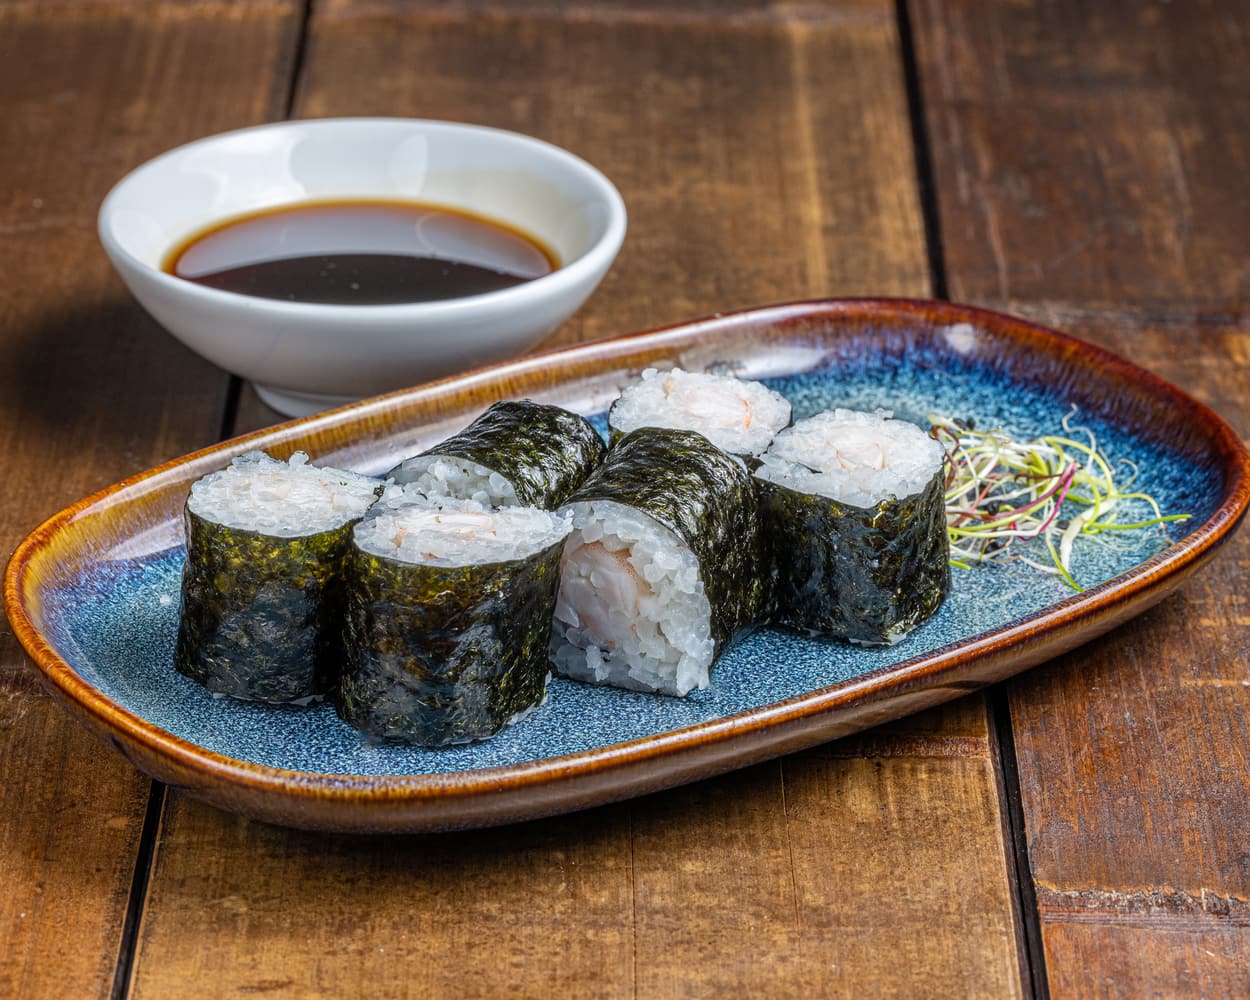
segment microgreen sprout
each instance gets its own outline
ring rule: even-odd
[[[1060,422],[1062,433],[1018,442],[1000,430],[978,431],[972,422],[930,414],[931,435],[944,446],[949,459],[945,502],[951,565],[965,570],[978,563],[1017,559],[1040,571],[1060,577],[1072,590],[1083,590],[1072,574],[1072,549],[1079,539],[1094,540],[1107,533],[1156,529],[1169,522],[1187,519],[1189,514],[1163,514],[1156,500],[1145,492],[1132,490],[1140,470],[1127,460],[1114,463],[1103,453],[1091,429],[1074,424],[1075,407]],[[1049,562],[1038,558],[1038,548],[1015,543],[1040,539]]]

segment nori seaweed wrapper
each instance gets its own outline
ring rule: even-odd
[[[640,511],[674,532],[695,554],[711,611],[711,633],[717,657],[738,631],[758,622],[764,613],[768,590],[763,573],[763,552],[753,480],[743,464],[718,448],[696,431],[645,427],[624,434],[610,450],[603,464],[568,502],[613,501]]]
[[[343,720],[380,740],[435,747],[483,739],[495,734],[519,714],[542,704],[550,671],[547,654],[558,586],[563,540],[522,559],[460,567],[421,565],[367,553],[354,546],[350,560],[346,624],[347,666],[340,682],[336,707]]]
[[[950,589],[949,545],[944,510],[945,469],[941,469],[920,493],[901,499],[887,497],[870,509],[844,504],[823,495],[805,493],[756,477],[766,547],[774,588],[773,622],[800,630],[867,644],[890,644],[935,613]]]
[[[728,451],[724,449],[719,449],[741,461],[749,473],[752,473],[761,466],[761,456],[753,455],[748,452]],[[625,433],[609,425],[608,439],[610,455],[625,435]],[[655,429],[660,430],[664,428],[638,428],[642,429]]]
[[[297,537],[280,537],[222,525],[199,516],[186,509],[187,555],[182,578],[182,608],[174,662],[176,670],[213,690],[241,699],[271,702],[293,702],[326,692],[333,684],[343,661],[342,632],[345,562],[349,549],[353,521],[335,529]]]
[[[520,504],[554,511],[578,488],[603,459],[607,445],[584,417],[556,406],[522,400],[497,402],[464,430],[415,457],[419,458],[440,457],[467,460],[498,473],[512,484]],[[397,466],[387,475],[401,485],[416,478],[403,471],[410,459]]]

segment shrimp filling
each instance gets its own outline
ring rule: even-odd
[[[698,560],[673,532],[639,511],[607,500],[572,504],[574,529],[565,546],[551,647],[552,659],[558,672],[574,679],[681,696],[696,688],[706,688],[714,646],[710,633],[710,608],[699,573]]]

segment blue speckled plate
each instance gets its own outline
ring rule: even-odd
[[[221,805],[278,822],[333,829],[424,830],[502,822],[576,808],[689,780],[825,740],[987,684],[1099,633],[1158,599],[1204,559],[1237,522],[1247,505],[1247,454],[1237,436],[1207,408],[1125,361],[1071,338],[996,314],[933,303],[859,301],[775,307],[561,351],[310,418],[200,452],[82,502],[39,528],[17,551],[6,577],[6,602],[17,633],[70,709],[149,773]],[[258,446],[281,456],[302,447],[319,460],[374,474],[460,427],[496,398],[528,396],[596,415],[644,366],[674,364],[762,378],[790,398],[798,418],[828,407],[887,408],[920,424],[934,410],[1028,437],[1049,432],[1073,405],[1112,458],[1132,461],[1164,510],[1192,514],[1187,522],[1136,534],[1127,544],[1082,546],[1075,555],[1075,576],[1090,588],[1080,594],[1018,562],[955,572],[952,594],[938,614],[892,648],[865,648],[762,629],[732,647],[715,666],[712,688],[681,700],[554,681],[545,708],[487,743],[437,750],[370,745],[326,707],[279,708],[216,698],[171,668],[183,553],[180,508],[191,480]]]

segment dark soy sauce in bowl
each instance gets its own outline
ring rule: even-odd
[[[416,303],[460,298],[505,289],[549,274],[559,266],[556,256],[537,239],[499,222],[455,209],[413,202],[355,200],[314,202],[279,207],[225,220],[186,239],[167,255],[163,267],[166,272],[204,286],[262,298],[305,303],[369,305]]]

